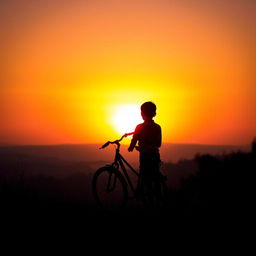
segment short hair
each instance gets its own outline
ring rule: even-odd
[[[154,117],[156,114],[156,105],[154,103],[149,101],[150,102],[146,102],[141,105],[141,113],[142,111],[144,115],[145,114],[148,117]]]

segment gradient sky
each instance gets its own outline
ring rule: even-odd
[[[128,106],[136,110],[144,101],[153,100],[158,106],[156,120],[163,128],[163,142],[213,144],[248,144],[256,134],[256,79],[255,75],[256,15],[256,1],[250,0],[215,1],[199,0],[140,0],[120,1],[96,0],[90,1],[8,0],[0,2],[1,26],[0,119],[0,142],[18,144],[98,143],[118,137],[121,131],[117,126],[117,113]],[[125,111],[121,116],[130,116]]]

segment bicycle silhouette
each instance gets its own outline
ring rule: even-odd
[[[125,207],[129,199],[136,199],[141,200],[145,203],[149,201],[152,203],[157,200],[153,198],[156,194],[154,190],[150,195],[145,192],[138,194],[138,186],[140,181],[140,173],[133,168],[124,158],[120,153],[120,143],[122,139],[133,134],[134,133],[125,133],[119,140],[111,141],[106,142],[100,149],[103,149],[107,147],[111,144],[116,145],[114,162],[110,164],[104,166],[98,169],[95,173],[92,180],[92,189],[93,195],[100,207],[108,211],[119,211]],[[157,201],[161,201],[162,204],[165,200],[166,194],[167,192],[166,177],[159,173],[160,177],[159,181],[160,183],[160,199],[158,196]],[[134,186],[134,181],[130,178],[128,170],[135,174],[136,181]],[[130,169],[126,169],[125,165]]]

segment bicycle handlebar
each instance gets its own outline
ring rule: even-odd
[[[123,138],[134,134],[134,132],[130,132],[132,133],[125,133],[119,140],[111,141],[106,142],[104,145],[103,145],[98,149],[103,149],[110,145],[110,144],[114,144],[119,145],[119,143]]]
[[[102,149],[108,146],[109,146],[110,142],[106,142],[105,144],[100,147],[100,149]]]

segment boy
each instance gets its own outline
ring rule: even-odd
[[[128,150],[131,153],[135,147],[140,153],[140,177],[138,187],[138,192],[141,192],[142,189],[146,188],[149,193],[152,193],[153,186],[155,186],[157,192],[160,185],[159,181],[160,177],[160,158],[159,149],[161,145],[162,136],[161,133],[161,127],[154,122],[153,118],[156,114],[156,105],[152,102],[146,102],[141,105],[141,115],[144,121],[143,123],[139,124],[136,128]],[[135,145],[138,141],[138,147]]]

